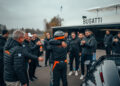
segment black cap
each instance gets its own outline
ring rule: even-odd
[[[4,29],[3,31],[2,29],[2,35],[4,35],[8,33],[8,30]]]

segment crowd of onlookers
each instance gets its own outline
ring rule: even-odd
[[[51,47],[50,41],[54,39],[56,39],[55,38],[51,36],[49,32],[46,33],[46,39],[45,37],[44,42],[43,44],[37,35],[37,34],[26,33],[20,30],[17,30],[13,32],[12,37],[9,37],[9,33],[8,30],[4,30],[3,29],[2,34],[0,37],[0,86],[21,86],[19,85],[25,86],[29,86],[29,81],[33,81],[38,78],[35,75],[35,71],[37,67],[41,67],[41,65],[39,65],[39,61],[43,61],[44,59],[41,57],[43,53],[44,50],[45,52],[45,67],[49,66],[48,65],[48,61],[49,59],[49,64],[51,67],[52,70],[54,63],[52,59],[50,58],[54,57],[54,56],[50,49]],[[85,30],[85,33],[77,33],[73,32],[69,35],[68,36],[68,32],[65,32],[63,38],[67,45],[67,56],[69,59],[69,70],[68,76],[71,76],[74,72],[75,76],[78,76],[79,73],[78,72],[79,68],[81,70],[81,74],[80,79],[82,80],[85,76],[85,64],[87,64],[87,69],[88,71],[90,67],[90,63],[96,60],[96,53],[97,45],[97,41],[94,34],[91,30]],[[111,35],[109,30],[107,30],[103,41],[106,51],[106,55],[120,55],[120,32],[118,32],[118,34],[114,36],[112,34]],[[74,61],[75,59],[75,68],[73,67]],[[58,44],[52,44],[55,45],[59,45],[59,43],[55,42]],[[51,70],[51,72],[51,78],[53,75]]]
[[[85,33],[83,33],[77,32],[79,33],[72,32],[72,33],[68,35],[68,32],[65,32],[65,38],[67,45],[69,61],[70,68],[69,66],[70,73],[69,71],[68,75],[71,76],[74,72],[76,77],[77,75],[78,77],[78,71],[80,67],[81,69],[81,74],[82,74],[80,78],[81,79],[85,78],[84,77],[84,65],[86,61],[86,64],[90,62],[91,64],[91,62],[96,60],[96,54],[97,44],[98,44],[94,34],[91,30],[86,30]],[[120,32],[119,32],[114,36],[111,34],[109,30],[106,30],[106,33],[103,39],[104,46],[106,51],[106,55],[120,55]],[[47,32],[45,42],[45,47],[48,47],[49,47],[49,40],[52,39],[49,32],[48,34]],[[48,49],[47,51],[47,48],[46,49],[46,59],[47,57],[46,61],[47,61],[49,57],[50,59],[50,53]],[[75,68],[73,67],[73,63],[75,59]],[[89,70],[89,65],[87,67]]]

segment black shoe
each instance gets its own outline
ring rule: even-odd
[[[34,79],[32,78],[30,78],[30,81],[34,81]]]
[[[34,79],[39,79],[35,76],[33,76]]]
[[[43,67],[41,65],[37,65],[37,67]]]

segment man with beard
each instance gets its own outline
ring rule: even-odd
[[[93,51],[96,41],[95,43],[95,39],[93,35],[92,37],[92,32],[90,30],[86,30],[85,32],[85,36],[81,42],[82,49],[81,62],[81,75],[80,79],[83,79],[84,78],[84,74],[85,66],[84,65],[85,61],[89,60],[91,63],[93,59],[92,60],[93,55]],[[87,65],[87,72],[89,70],[89,66],[91,65]]]

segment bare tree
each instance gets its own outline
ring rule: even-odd
[[[59,18],[59,14],[58,16],[54,16],[50,21],[49,23],[46,19],[44,19],[45,27],[45,31],[48,32],[52,32],[52,27],[61,26],[62,26],[62,22],[63,20],[60,16]]]

